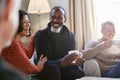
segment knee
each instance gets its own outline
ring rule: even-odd
[[[94,59],[90,59],[92,60],[87,60],[84,64],[83,68],[85,73],[85,75],[90,76],[101,76],[100,68],[98,62]]]
[[[54,71],[59,72],[60,72],[59,66],[55,64],[49,64],[45,65],[44,69],[51,72],[56,72]]]
[[[97,61],[94,59],[90,59],[92,60],[88,60],[84,62],[84,69],[87,69],[85,68],[90,69],[95,69],[93,70],[99,69],[99,65]]]

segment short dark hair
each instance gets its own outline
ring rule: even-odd
[[[56,6],[52,8],[50,12],[50,16],[51,18],[52,11],[55,9],[62,9],[64,12],[64,16],[66,20],[66,11],[64,10],[65,9],[60,6]]]
[[[30,19],[30,18],[27,12],[23,11],[24,10],[19,10],[19,23],[17,33],[24,31],[23,30],[23,25],[22,20],[25,15],[27,15],[29,19]]]

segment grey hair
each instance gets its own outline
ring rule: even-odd
[[[0,21],[3,16],[5,9],[5,7],[7,0],[0,0]]]
[[[114,27],[114,23],[111,21],[107,21],[101,24],[101,32],[104,30],[107,24],[109,25],[113,25]]]

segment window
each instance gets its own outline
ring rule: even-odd
[[[106,21],[111,21],[115,24],[116,34],[115,38],[119,39],[118,38],[120,39],[120,0],[94,0],[94,3],[96,16],[98,29],[98,34],[97,34],[99,38],[101,35],[101,31],[100,33],[101,27],[101,23],[105,22]]]

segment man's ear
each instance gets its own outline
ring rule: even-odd
[[[66,22],[66,19],[63,21]]]
[[[66,16],[64,16],[64,22],[66,22]]]
[[[9,19],[10,13],[12,8],[13,0],[7,0],[5,10],[4,15],[4,19],[7,20]]]
[[[64,22],[66,22],[66,18],[65,17]]]

